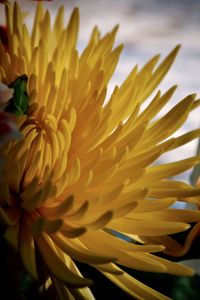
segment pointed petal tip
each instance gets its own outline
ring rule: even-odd
[[[184,229],[185,231],[189,229],[190,227],[191,229],[191,225],[186,223],[185,224]]]
[[[72,16],[78,18],[80,17],[80,14],[79,7],[75,7],[73,10],[71,17]]]
[[[170,89],[170,90],[174,92],[178,87],[178,84],[173,85]]]
[[[175,48],[177,51],[183,46],[181,44],[177,44]]]
[[[116,24],[113,29],[112,31],[115,35],[119,29],[119,24]]]

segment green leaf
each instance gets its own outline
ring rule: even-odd
[[[9,112],[18,116],[21,115],[23,115],[27,113],[27,110],[29,101],[29,97],[27,93],[27,84],[28,78],[26,74],[24,74],[20,76],[11,83],[9,84],[9,88],[13,88],[14,90],[13,98],[9,100],[9,102],[5,109],[5,111]]]

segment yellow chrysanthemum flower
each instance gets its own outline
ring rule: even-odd
[[[142,241],[146,243],[150,243],[161,244],[165,246],[164,253],[176,257],[181,257],[187,254],[187,253],[190,249],[191,248],[194,241],[196,239],[200,236],[200,222],[197,222],[192,228],[189,232],[189,233],[185,239],[184,243],[181,244],[179,243],[171,237],[169,236],[165,236],[143,237],[139,237],[143,240]],[[199,209],[200,211],[200,197],[198,194],[197,197],[187,198],[187,200],[196,205],[197,209]],[[194,169],[193,171],[195,174],[196,180],[195,184],[197,188],[200,188],[200,177],[198,177],[199,171]],[[197,168],[195,169],[199,169],[199,165],[195,167]]]
[[[144,271],[163,272],[180,275],[192,275],[193,271],[189,268],[150,254],[165,249],[162,245],[130,243],[115,236],[113,232],[117,231],[137,241],[150,237],[163,236],[189,229],[188,223],[200,220],[199,211],[179,210],[170,208],[177,198],[186,200],[200,194],[200,190],[181,182],[173,181],[168,178],[192,167],[200,160],[198,156],[167,164],[152,165],[163,153],[176,148],[199,136],[199,129],[175,138],[169,138],[185,121],[190,111],[200,104],[193,95],[189,95],[160,119],[152,120],[169,100],[177,87],[171,87],[164,95],[158,92],[146,109],[140,112],[140,106],[154,91],[172,64],[179,48],[177,46],[157,68],[158,56],[154,56],[140,71],[135,67],[121,86],[115,88],[108,102],[105,101],[107,86],[118,61],[122,46],[112,49],[117,28],[101,38],[98,28],[94,28],[88,44],[84,51],[79,55],[76,46],[79,23],[79,9],[74,10],[67,26],[63,25],[64,7],[59,8],[53,27],[51,27],[50,14],[38,5],[31,35],[24,23],[19,6],[15,4],[5,6],[8,35],[8,51],[0,44],[0,78],[3,83],[8,84],[24,73],[28,76],[28,93],[30,101],[27,115],[18,117],[18,126],[24,138],[19,141],[12,141],[0,151],[5,159],[5,170],[6,178],[2,184],[1,193],[0,220],[6,225],[5,238],[19,252],[24,266],[31,276],[36,279],[40,276],[37,270],[36,252],[37,248],[49,273],[45,286],[53,282],[61,299],[94,299],[87,286],[91,284],[90,280],[83,277],[76,266],[74,260],[93,266],[126,292],[139,299],[169,299],[122,271],[120,265]]]

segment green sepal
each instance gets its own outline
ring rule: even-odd
[[[10,99],[7,106],[6,105],[5,111],[6,111],[18,116],[26,114],[27,112],[29,100],[29,97],[27,93],[27,84],[28,78],[26,74],[23,74],[15,79],[13,82],[8,85],[9,88],[13,88],[14,90],[13,98]]]

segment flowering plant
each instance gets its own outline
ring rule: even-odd
[[[159,55],[154,56],[140,71],[135,66],[121,86],[116,86],[110,98],[106,100],[107,86],[114,71],[123,47],[113,48],[117,27],[101,38],[98,28],[94,28],[85,50],[80,55],[76,47],[79,24],[79,9],[74,10],[67,26],[63,23],[64,7],[59,8],[52,28],[49,11],[38,4],[32,31],[28,31],[19,4],[5,5],[5,10],[8,46],[0,45],[0,80],[5,85],[14,86],[14,96],[4,110],[16,115],[16,125],[22,136],[21,140],[12,140],[2,147],[0,153],[4,161],[5,179],[1,185],[0,218],[3,228],[3,237],[19,256],[23,267],[32,279],[39,283],[41,293],[54,287],[59,299],[95,299],[90,289],[92,281],[81,273],[77,266],[81,263],[92,266],[131,296],[140,299],[170,299],[145,285],[125,271],[126,267],[142,271],[167,273],[177,275],[193,276],[194,272],[191,268],[171,261],[156,254],[162,251],[169,254],[183,248],[170,235],[190,229],[190,223],[200,222],[200,212],[188,209],[180,210],[171,207],[177,199],[187,202],[198,203],[200,194],[200,188],[169,178],[191,168],[200,161],[199,155],[176,162],[156,165],[157,159],[164,153],[177,148],[200,136],[200,128],[175,138],[171,136],[185,121],[192,110],[199,106],[200,102],[193,93],[182,100],[163,117],[154,119],[171,98],[176,89],[176,85],[163,94],[158,91],[148,106],[141,111],[141,106],[152,94],[171,66],[179,49],[179,45],[157,66]],[[194,228],[189,239],[191,245],[194,237]],[[194,226],[196,232],[199,225]]]

